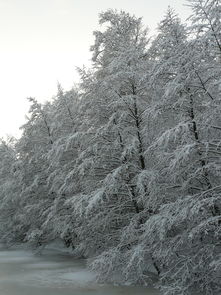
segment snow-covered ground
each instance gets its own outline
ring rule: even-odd
[[[40,255],[35,255],[29,251],[25,251],[16,249],[10,250],[0,249],[0,295],[84,295],[127,295],[134,294],[139,295],[143,294],[148,295],[155,295],[159,292],[150,289],[133,287],[118,287],[114,286],[100,285],[95,282],[94,274],[87,270],[86,269],[84,260],[74,260],[69,254],[47,249]]]

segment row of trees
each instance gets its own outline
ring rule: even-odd
[[[88,258],[90,267],[96,272],[100,281],[144,285],[157,284],[166,295],[186,295],[197,291],[201,294],[218,294],[221,290],[220,280],[221,266],[221,184],[221,98],[221,5],[219,0],[189,0],[193,12],[190,25],[183,24],[171,8],[158,26],[158,35],[153,38],[148,38],[148,31],[143,28],[142,20],[122,11],[109,10],[100,14],[100,24],[105,26],[103,30],[94,32],[95,42],[91,48],[93,65],[90,69],[80,69],[81,81],[79,88],[66,92],[58,84],[58,92],[52,101],[42,105],[33,98],[29,98],[31,105],[26,124],[22,126],[23,134],[19,140],[1,141],[0,150],[0,238],[8,245],[19,242],[28,242],[35,246],[44,245],[56,239],[62,239],[67,247],[72,247],[75,255]]]

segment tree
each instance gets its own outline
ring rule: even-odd
[[[47,171],[48,165],[47,158],[47,154],[53,144],[54,140],[52,133],[49,117],[50,104],[48,103],[43,106],[33,98],[29,98],[31,105],[29,112],[30,116],[28,119],[26,124],[22,126],[23,134],[16,146],[16,151],[19,157],[21,173],[21,202],[22,212],[20,215],[22,225],[23,223],[24,236],[23,241],[29,241],[36,245],[41,245],[46,240],[50,240],[50,234],[44,235],[41,229],[41,226],[48,214],[48,208],[53,199],[53,194],[50,194],[47,188]]]
[[[15,148],[16,140],[10,137],[7,141],[1,139],[0,144],[0,155],[1,159],[0,166],[0,228],[1,242],[9,246],[16,242],[20,242],[22,238],[20,234],[20,224],[19,215],[21,211],[20,202],[20,194],[21,190],[20,185],[20,167]]]

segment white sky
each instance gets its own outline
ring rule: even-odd
[[[75,71],[75,66],[89,65],[90,54],[89,48],[93,43],[93,37],[92,32],[98,28],[98,13],[109,8],[122,9],[135,15],[138,17],[143,16],[143,21],[146,26],[153,30],[161,19],[169,4],[173,7],[183,20],[187,18],[190,12],[188,8],[184,6],[186,0],[66,0],[0,0],[0,137],[9,134],[19,136],[19,128],[25,121],[24,117],[28,110],[28,104],[26,97],[36,97],[40,102],[50,98],[56,94],[57,84],[58,80],[66,90],[70,89],[74,82],[79,80]]]

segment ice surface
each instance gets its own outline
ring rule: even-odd
[[[102,285],[96,284],[94,274],[87,270],[83,260],[75,260],[69,255],[53,251],[46,251],[47,254],[35,255],[29,251],[13,250],[6,250],[0,249],[0,295],[45,295],[99,295],[128,295],[132,294],[141,295],[152,295],[159,294],[154,290],[148,290],[145,288],[121,287]]]

